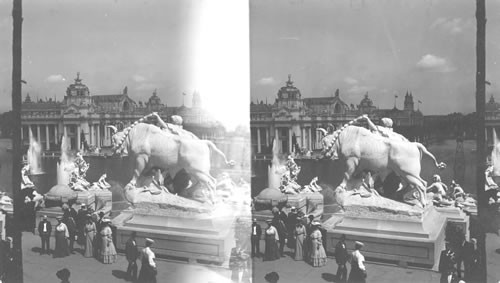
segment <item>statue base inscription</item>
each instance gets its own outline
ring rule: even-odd
[[[359,195],[355,195],[345,199],[343,212],[335,213],[322,225],[328,230],[327,237],[327,251],[333,253],[337,242],[342,234],[346,235],[348,249],[354,249],[354,241],[360,241],[364,243],[363,254],[370,259],[385,261],[392,261],[402,265],[413,265],[437,270],[440,253],[444,248],[446,216],[440,213],[432,206],[428,206],[424,209],[417,208],[412,206],[379,197],[364,198]]]
[[[144,246],[145,238],[155,239],[155,253],[160,256],[166,256],[184,258],[190,262],[203,261],[221,264],[229,259],[229,254],[234,244],[234,236],[231,232],[236,215],[232,213],[230,207],[218,208],[208,213],[203,213],[186,210],[170,209],[156,209],[152,206],[137,206],[133,209],[124,210],[111,221],[116,228],[117,249],[124,250],[127,241],[132,231],[136,232],[139,246]]]

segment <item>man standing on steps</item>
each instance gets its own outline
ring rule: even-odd
[[[128,262],[127,272],[127,276],[130,281],[135,282],[137,279],[137,273],[138,269],[137,264],[137,260],[140,254],[138,248],[136,240],[136,232],[132,230],[130,238],[127,240],[125,249],[126,257],[126,258]]]
[[[261,226],[257,223],[257,219],[253,219],[251,237],[251,254],[252,258],[256,256],[259,257],[260,255],[260,241],[262,233],[262,231]]]
[[[43,253],[49,254],[50,252],[50,238],[52,230],[52,228],[51,224],[47,219],[47,215],[44,215],[38,226],[38,230],[41,240],[41,248],[40,255],[45,254]]]
[[[336,275],[337,277],[337,282],[346,282],[347,278],[347,269],[346,264],[348,260],[349,257],[345,241],[346,236],[343,234],[340,238],[340,239],[335,248],[335,259],[337,263],[338,267]]]

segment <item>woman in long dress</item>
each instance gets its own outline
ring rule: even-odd
[[[322,235],[319,229],[320,222],[313,222],[313,231],[310,236],[311,240],[311,253],[310,257],[311,263],[314,267],[318,267],[325,266],[327,261],[326,253],[323,246]]]
[[[300,221],[301,220],[297,220],[297,221],[294,233],[295,244],[295,248],[294,259],[297,260],[302,260],[304,259],[303,254],[303,246],[306,230],[304,226]]]
[[[64,257],[69,256],[70,252],[68,243],[69,233],[67,226],[62,222],[62,217],[58,216],[57,219],[58,223],[56,227],[55,228],[55,244],[54,257]]]
[[[96,227],[90,215],[87,215],[87,218],[86,223],[84,229],[84,233],[86,241],[85,244],[85,249],[84,256],[87,257],[93,257],[94,255],[94,249],[93,245],[96,233]]]
[[[103,227],[100,233],[101,235],[102,242],[101,243],[101,247],[100,258],[102,262],[106,264],[110,264],[115,262],[117,257],[117,253],[112,239],[112,231],[109,225],[110,220],[108,219],[104,219],[103,222]]]
[[[271,221],[270,219],[266,221],[268,225],[267,229],[265,231],[265,251],[264,260],[267,261],[271,261],[280,258],[278,246],[279,237],[277,229],[273,226],[272,225],[272,219]]]

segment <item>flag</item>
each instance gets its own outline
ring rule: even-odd
[[[421,104],[422,103],[419,99],[418,102],[419,103]]]
[[[485,80],[485,84],[488,85],[492,86],[491,85],[491,83],[490,82]]]
[[[395,98],[398,98],[397,94],[396,96],[395,94]]]
[[[186,96],[186,93],[183,92],[183,94],[182,92],[183,96]]]

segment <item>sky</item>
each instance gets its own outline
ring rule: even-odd
[[[23,99],[27,92],[33,98],[55,98],[61,101],[68,85],[73,82],[77,72],[89,88],[92,95],[119,94],[127,85],[129,96],[138,101],[146,101],[156,89],[163,103],[172,106],[191,105],[193,91],[199,92],[204,106],[229,127],[246,122],[249,118],[249,21],[248,2],[244,0],[221,0],[216,2],[207,0],[181,0],[169,1],[153,0],[135,1],[113,0],[23,0],[23,79],[28,82],[23,87]],[[11,89],[12,0],[0,0],[0,96],[5,98],[6,104],[0,106],[0,111],[11,109],[10,95]],[[224,103],[233,107],[223,107]]]
[[[331,96],[338,87],[342,99],[347,103],[358,105],[367,91],[377,107],[384,109],[393,108],[397,94],[396,104],[400,110],[403,106],[404,95],[407,90],[412,92],[415,104],[425,115],[444,114],[455,112],[475,112],[475,75],[476,65],[475,52],[476,34],[475,1],[467,0],[421,0],[417,1],[385,0],[252,0],[250,4],[251,70],[251,98],[253,102],[274,102],[279,88],[284,85],[290,73],[294,83],[301,91],[303,97]],[[487,87],[487,100],[492,93],[500,102],[500,33],[492,31],[500,27],[500,0],[487,0],[487,79],[492,85]]]

